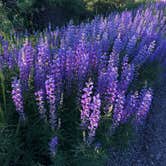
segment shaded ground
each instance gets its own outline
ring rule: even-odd
[[[149,114],[149,118],[147,119],[147,123],[142,131],[139,131],[137,135],[136,134],[136,139],[131,141],[129,146],[128,149],[126,149],[122,151],[114,149],[111,150],[110,155],[110,160],[108,166],[166,166],[166,74],[162,74],[159,78],[156,83],[151,113]]]

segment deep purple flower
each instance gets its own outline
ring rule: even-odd
[[[111,104],[113,104],[115,100],[117,92],[118,76],[118,67],[115,65],[114,65],[113,61],[110,60],[108,66],[107,70],[109,82],[108,83],[107,91],[106,92],[107,96],[107,100],[109,96],[109,98],[108,102]]]
[[[122,40],[121,39],[121,35],[119,34],[118,33],[118,37],[115,39],[112,51],[114,54],[118,54],[122,51],[124,46]]]
[[[79,84],[79,88],[82,89],[83,84],[82,80],[85,80],[88,72],[89,58],[89,54],[86,48],[86,37],[85,39],[86,35],[83,33],[82,32],[81,37],[78,44],[76,48],[76,60],[75,62],[77,66],[77,75]]]
[[[134,57],[133,62],[137,67],[141,66],[142,64],[146,62],[147,59],[151,56],[155,49],[156,43],[155,41],[152,41],[149,45],[148,47],[147,44],[146,44],[142,46],[140,46],[140,49],[137,55]]]
[[[128,60],[128,56],[126,55],[123,59],[122,65],[122,69],[120,81],[120,87],[119,87],[121,90],[126,92],[128,88],[128,87],[132,81],[134,77],[135,67],[134,69],[134,64],[129,64]]]
[[[126,52],[127,54],[133,56],[131,57],[135,56],[131,54],[134,54],[135,49],[137,41],[137,39],[135,35],[133,35],[129,40],[126,48]]]
[[[134,116],[138,109],[139,99],[139,95],[137,90],[135,93],[129,93],[126,98],[124,112],[124,118],[122,122],[123,123],[127,122],[128,120]]]
[[[39,42],[37,46],[37,54],[35,66],[35,86],[37,90],[42,89],[44,89],[44,84],[46,77],[46,76],[49,72],[50,59],[51,59],[49,47],[48,42],[46,37],[45,41],[42,37],[39,40]]]
[[[56,136],[54,136],[49,143],[49,150],[51,154],[52,157],[56,157],[55,156],[57,152],[58,141],[58,137]]]
[[[98,90],[100,94],[102,99],[103,99],[103,103],[105,108],[104,108],[106,112],[107,112],[110,106],[114,104],[116,97],[117,92],[118,78],[118,69],[114,64],[114,60],[110,59],[109,63],[107,67],[107,70],[105,71],[101,71],[99,76],[98,79]]]

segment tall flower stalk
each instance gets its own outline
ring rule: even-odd
[[[48,75],[47,80],[45,82],[45,86],[46,90],[47,98],[49,105],[49,110],[50,124],[52,129],[56,129],[57,125],[57,112],[56,103],[55,88],[55,81],[53,75]]]
[[[49,145],[49,152],[50,150],[51,157],[55,157],[55,156],[57,152],[58,141],[58,137],[56,136],[55,136],[50,140]]]
[[[93,94],[92,89],[93,91],[93,84],[91,81],[86,83],[86,87],[83,90],[84,94],[82,96],[81,104],[82,108],[81,113],[81,121],[83,128],[83,139],[86,143],[91,144],[95,136],[96,130],[98,127],[99,122],[100,118],[100,111],[101,103],[100,96],[98,93],[96,96],[92,96]],[[87,137],[85,131],[87,131],[88,136]]]
[[[136,119],[135,117],[136,124],[143,124],[146,118],[150,108],[153,96],[153,94],[152,89],[148,88],[150,89],[143,89],[141,92],[140,101],[139,105],[138,110],[136,113]]]
[[[46,111],[45,105],[44,94],[43,90],[42,89],[36,92],[35,93],[36,100],[39,112],[41,119],[44,119],[46,121],[47,120]]]
[[[17,79],[17,78],[14,78],[13,82],[12,80],[12,98],[16,108],[16,112],[17,111],[19,115],[21,120],[25,120],[25,116],[23,104],[23,100],[21,87],[20,80]]]

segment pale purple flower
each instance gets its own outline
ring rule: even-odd
[[[135,69],[134,64],[130,63],[132,64],[129,64],[128,56],[127,55],[123,58],[122,67],[121,76],[119,86],[121,87],[119,87],[121,90],[126,92],[131,82],[133,81]]]
[[[89,131],[89,140],[91,143],[91,141],[95,135],[96,131],[97,127],[98,128],[100,117],[100,110],[101,104],[100,95],[98,94],[95,96],[93,96],[93,100],[91,104],[91,109],[92,111],[89,118],[89,123],[88,127]]]
[[[55,87],[55,81],[53,75],[49,75],[47,78],[47,80],[45,82],[45,86],[46,90],[47,98],[49,104],[49,108],[50,124],[52,129],[55,129],[57,125],[56,122],[57,124],[57,117],[56,113],[57,115],[56,111],[57,113],[56,102]]]
[[[136,113],[136,119],[135,117],[136,124],[143,124],[146,118],[150,108],[153,96],[153,94],[152,89],[148,88],[150,89],[143,89],[141,92],[140,101],[138,109]]]
[[[123,91],[118,91],[117,96],[114,107],[113,114],[113,122],[114,126],[118,126],[123,120],[125,116],[124,108],[125,106],[125,95]]]
[[[25,120],[25,117],[23,103],[23,99],[21,87],[20,80],[16,79],[18,78],[13,78],[15,79],[12,81],[12,98],[16,108],[16,110],[20,116],[21,120]]]
[[[44,96],[44,92],[42,89],[36,92],[35,93],[36,100],[39,112],[41,118],[46,120],[46,112],[45,103]]]
[[[91,104],[92,98],[93,83],[90,81],[91,82],[87,82],[86,85],[86,86],[83,90],[84,93],[83,94],[81,98],[81,107],[82,105],[81,114],[81,118],[82,124],[80,124],[84,127],[87,127],[90,115]]]

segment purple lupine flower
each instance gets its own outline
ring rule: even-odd
[[[117,91],[117,87],[118,79],[117,81],[118,77],[118,69],[115,65],[114,67],[113,61],[111,62],[110,60],[109,63],[107,71],[109,80],[106,94],[107,97],[106,97],[108,101],[107,101],[109,104],[109,106],[113,104],[116,98]]]
[[[126,52],[129,56],[130,55],[134,52],[135,49],[134,48],[136,47],[137,39],[135,35],[133,35],[129,40],[129,41],[126,48]],[[132,56],[133,56],[133,55],[132,54]]]
[[[89,134],[89,140],[91,143],[95,135],[96,131],[97,127],[98,128],[100,117],[100,110],[101,104],[100,95],[98,94],[95,96],[93,96],[93,102],[91,103],[91,107],[92,113],[90,115],[89,119],[89,123],[88,127],[89,131],[88,136]]]
[[[17,78],[14,78],[13,82],[12,80],[12,98],[16,108],[16,110],[20,116],[21,121],[22,120],[25,120],[25,117],[23,105],[23,100],[21,88],[20,80],[17,79]]]
[[[57,57],[54,57],[56,58],[52,60],[52,64],[50,66],[50,73],[53,77],[55,82],[55,86],[56,98],[56,103],[59,103],[61,94],[62,87],[63,85],[62,79],[61,66],[60,59],[57,55]]]
[[[49,143],[49,150],[51,154],[52,157],[56,157],[55,156],[57,152],[58,141],[58,137],[56,136],[54,136]]]
[[[25,56],[25,60],[27,64],[29,67],[30,68],[33,66],[34,62],[34,50],[31,44],[28,40],[26,40],[23,46],[22,50],[23,52],[21,53],[25,54],[21,56]]]
[[[125,97],[124,91],[118,91],[117,96],[114,107],[113,114],[113,124],[114,126],[118,126],[123,120],[125,115],[124,111]]]
[[[128,56],[127,55],[123,58],[122,69],[120,81],[120,88],[121,90],[126,92],[128,88],[128,87],[132,81],[134,77],[135,67],[134,69],[134,64],[129,64],[128,60]]]
[[[40,116],[41,118],[46,120],[46,110],[44,104],[45,106],[44,97],[44,92],[42,89],[36,92],[35,93],[36,100],[39,111]]]
[[[90,80],[90,82],[86,83],[86,86],[83,90],[84,93],[83,94],[81,100],[81,107],[82,105],[81,114],[81,119],[82,123],[81,126],[86,127],[87,127],[89,118],[90,117],[90,113],[91,103],[92,98],[91,94],[92,95],[93,84]]]
[[[140,48],[138,53],[134,58],[132,62],[136,65],[134,66],[138,66],[138,67],[144,63],[146,61],[147,57],[147,49],[148,49],[147,45],[143,45],[145,46],[141,46],[141,48]]]
[[[152,89],[148,88],[150,89],[143,89],[141,93],[141,97],[140,101],[141,100],[139,104],[139,107],[136,113],[136,117],[135,121],[136,119],[136,124],[143,124],[143,123],[146,118],[150,108],[153,96],[153,94]]]
[[[49,109],[50,109],[49,113],[50,119],[50,124],[52,129],[55,129],[57,124],[56,125],[57,121],[56,108],[57,110],[56,106],[56,102],[55,89],[55,82],[54,77],[53,75],[49,75],[47,78],[47,80],[45,82],[45,86],[46,90],[47,98],[49,105]]]
[[[149,45],[148,47],[146,44],[140,48],[139,53],[138,51],[138,56],[137,54],[133,60],[133,63],[137,66],[139,67],[140,66],[145,62],[146,62],[147,59],[151,56],[155,49],[156,43],[155,39],[154,41],[152,41]]]
[[[86,36],[83,32],[81,35],[81,38],[76,48],[76,62],[78,70],[77,72],[78,76],[79,88],[82,89],[83,84],[82,80],[84,80],[85,79],[88,72],[89,59],[89,55],[87,51],[85,42],[86,42],[85,36],[86,38]]]
[[[118,54],[122,51],[124,46],[122,40],[121,41],[121,36],[119,33],[118,36],[115,40],[114,43],[112,50],[113,53]]]
[[[44,40],[42,37],[39,39],[38,47],[37,45],[38,52],[38,56],[41,57],[42,62],[45,67],[45,69],[48,69],[51,57],[50,52],[49,45],[47,37],[46,36]]]
[[[135,93],[129,93],[126,98],[124,112],[124,118],[122,123],[128,122],[126,121],[128,120],[137,112],[139,100],[139,95],[137,90]]]
[[[98,79],[98,90],[100,94],[102,99],[103,99],[104,106],[105,108],[103,109],[107,112],[110,106],[114,104],[116,98],[118,78],[118,68],[114,66],[114,63],[112,59],[110,59],[107,69],[107,71],[103,72],[102,70],[100,73]]]
[[[19,53],[19,61],[18,63],[20,71],[20,80],[22,85],[24,89],[27,89],[28,87],[28,83],[30,75],[31,70],[32,70],[34,59],[34,50],[31,45],[31,44],[28,40],[27,38],[24,44]]]
[[[39,39],[39,42],[37,46],[37,54],[35,66],[35,85],[37,90],[42,89],[44,89],[44,84],[46,77],[46,76],[49,72],[50,58],[51,60],[49,47],[47,39],[47,37],[45,41],[44,40],[42,37]]]

